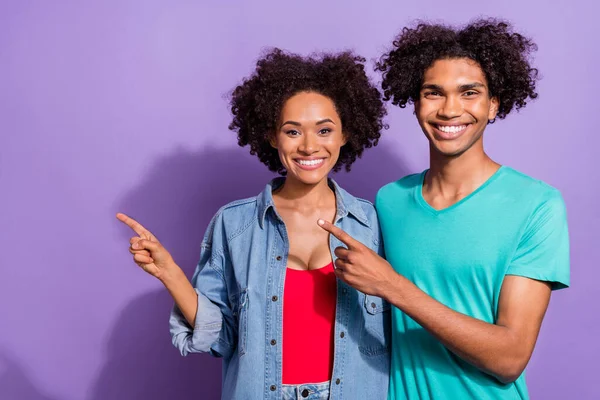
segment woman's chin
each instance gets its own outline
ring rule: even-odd
[[[291,172],[288,170],[287,179],[291,179],[305,185],[316,185],[327,179],[328,173],[324,174],[323,171],[295,171]]]

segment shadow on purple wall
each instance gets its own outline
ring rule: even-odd
[[[200,355],[196,354],[183,358],[171,344],[168,330],[167,317],[171,307],[171,299],[167,292],[161,290],[138,297],[123,310],[117,321],[109,338],[107,360],[93,389],[90,394],[90,400],[110,400],[143,399],[152,400],[183,399],[219,399],[221,367],[220,362],[204,354]]]
[[[17,362],[14,356],[0,348],[0,399],[5,400],[59,400],[55,397],[52,397],[41,393],[35,386],[28,376],[24,368]]]
[[[141,183],[116,204],[116,210],[131,215],[153,232],[170,252],[190,277],[197,263],[202,235],[210,219],[221,206],[233,200],[257,195],[274,175],[245,150],[235,149],[206,149],[195,152],[179,149],[156,162]],[[220,395],[221,363],[207,355],[193,355],[183,358],[171,344],[168,329],[168,315],[172,302],[166,291],[144,294],[132,302],[122,311],[109,340],[107,360],[91,393],[91,400],[114,400],[137,399],[154,400],[175,398],[182,399],[218,399]],[[341,173],[333,176],[342,186],[355,195],[372,200],[379,187],[406,174],[406,169],[400,161],[380,150],[370,150],[364,158],[356,163],[351,174]],[[126,244],[130,236],[126,229],[118,229]],[[139,279],[152,279],[149,275]]]

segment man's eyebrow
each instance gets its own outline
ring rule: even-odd
[[[421,90],[428,89],[434,90],[441,91],[443,90],[441,86],[434,84],[423,84],[421,88]]]
[[[485,88],[485,86],[483,83],[475,82],[473,83],[472,83],[461,85],[459,87],[459,91],[464,91],[477,88]]]
[[[461,91],[465,91],[477,88],[485,88],[485,84],[478,82],[475,82],[471,83],[465,84],[458,86],[458,90]],[[439,91],[443,91],[443,88],[441,86],[434,84],[423,84],[421,90],[427,89]]]

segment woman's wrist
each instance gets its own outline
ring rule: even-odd
[[[162,271],[161,275],[160,275],[159,279],[167,289],[173,288],[180,285],[183,280],[188,281],[187,277],[181,268],[173,261],[172,261],[170,265]]]

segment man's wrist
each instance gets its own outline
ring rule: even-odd
[[[402,287],[406,278],[396,272],[397,271],[392,270],[389,275],[388,279],[387,279],[380,297],[384,298],[387,301],[392,304],[396,303],[398,295],[402,291]]]

